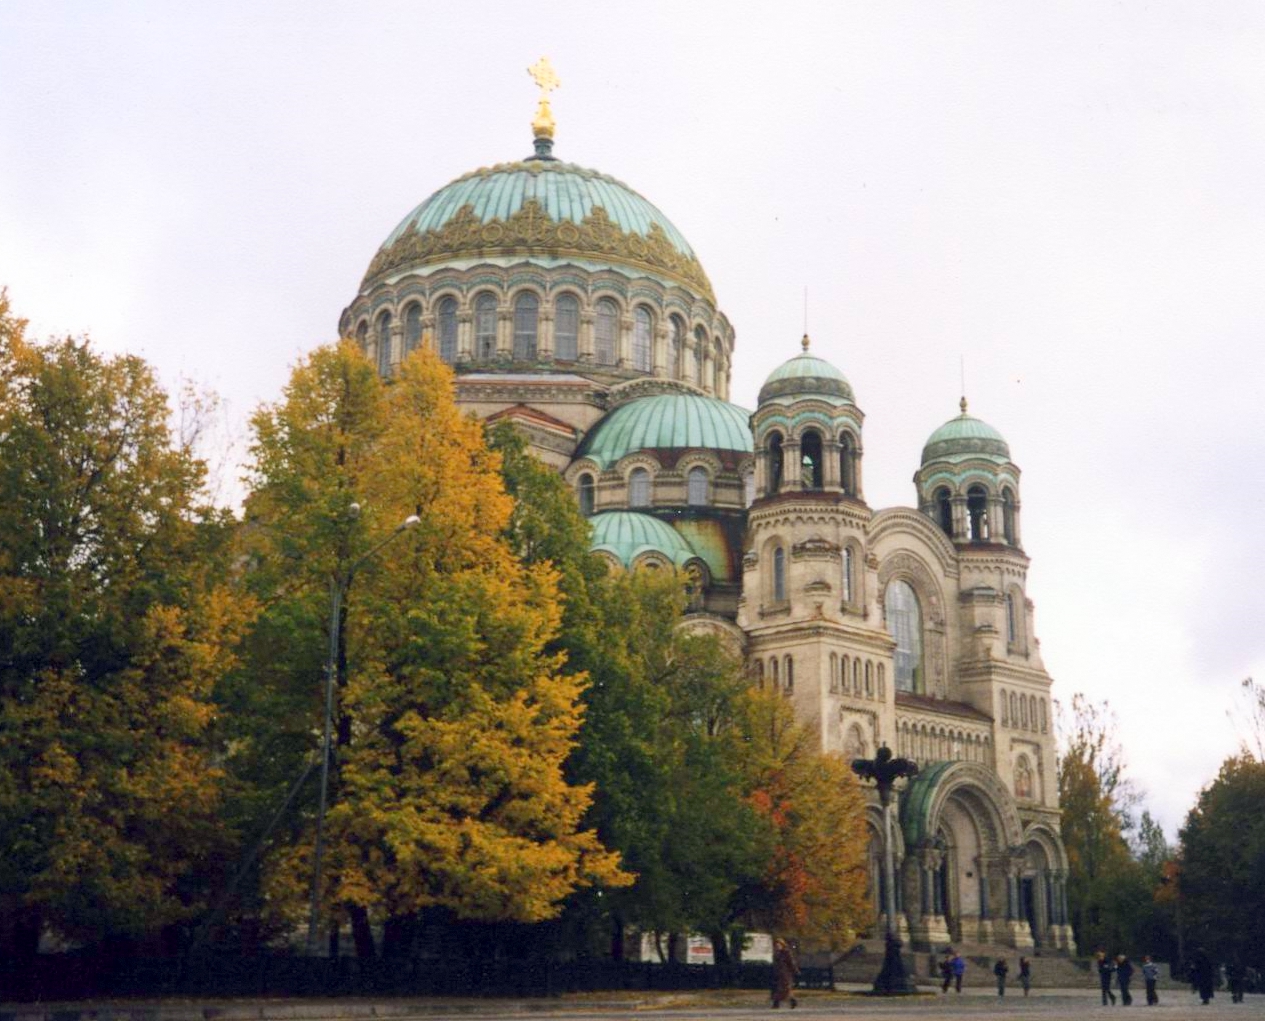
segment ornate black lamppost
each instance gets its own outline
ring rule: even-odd
[[[873,992],[877,995],[899,995],[916,993],[916,987],[905,971],[901,951],[901,942],[897,936],[892,813],[893,785],[896,779],[914,777],[918,772],[918,767],[912,760],[894,757],[886,744],[877,750],[874,760],[854,759],[850,768],[861,778],[875,781],[883,811],[884,827],[884,862],[886,930],[884,962],[880,974],[875,980]]]

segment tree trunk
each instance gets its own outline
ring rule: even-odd
[[[355,905],[348,908],[348,912],[351,920],[353,937],[357,957],[362,960],[372,960],[376,955],[374,942],[367,911],[363,906]]]
[[[724,932],[716,929],[709,936],[713,949],[714,965],[719,966],[727,966],[730,962],[728,941]]]
[[[622,919],[618,915],[611,918],[612,923],[611,956],[613,960],[622,962],[625,958],[625,928]]]

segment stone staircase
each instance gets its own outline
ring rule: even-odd
[[[1034,988],[1097,988],[1097,976],[1089,958],[1073,958],[1058,954],[1041,955],[1034,952],[1027,952],[1032,965],[1032,984]],[[962,984],[972,986],[995,986],[993,967],[998,957],[1005,958],[1010,968],[1009,984],[1018,987],[1017,969],[1020,952],[1011,947],[963,942],[953,945],[968,962]],[[833,959],[836,983],[870,983],[881,969],[884,953],[884,944],[882,939],[868,939],[859,943],[852,953]],[[938,986],[941,981],[939,966],[943,954],[923,951],[911,951],[906,948],[904,954],[906,968],[920,986]]]

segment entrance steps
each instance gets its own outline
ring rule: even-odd
[[[1018,957],[1025,952],[1031,963],[1033,988],[1097,988],[1097,975],[1092,966],[1092,959],[1073,958],[1057,953],[1041,954],[1034,951],[1021,952],[1009,946],[960,942],[952,945],[965,958],[967,966],[963,978],[963,985],[994,987],[993,966],[998,958],[1004,958],[1009,966],[1008,985],[1018,988]],[[885,949],[882,938],[862,940],[851,953],[835,959],[833,963],[836,982],[869,983],[876,977],[882,965]],[[907,946],[902,950],[907,969],[921,986],[939,985],[942,980],[939,968],[945,947],[938,947],[936,952],[912,951]],[[1141,988],[1140,974],[1137,985]]]

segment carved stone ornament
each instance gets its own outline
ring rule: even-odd
[[[622,231],[603,208],[596,205],[580,224],[555,222],[536,199],[526,199],[519,210],[504,219],[496,218],[484,223],[469,205],[463,206],[441,228],[420,233],[412,226],[390,245],[379,250],[371,262],[361,287],[366,292],[378,279],[399,269],[453,258],[519,254],[542,250],[555,257],[591,258],[597,256],[672,277],[714,302],[712,287],[697,258],[680,253],[660,226],[652,222],[646,235]]]
[[[811,537],[799,543],[795,543],[792,547],[792,555],[793,559],[808,558],[837,558],[840,553],[840,546],[820,537]]]

